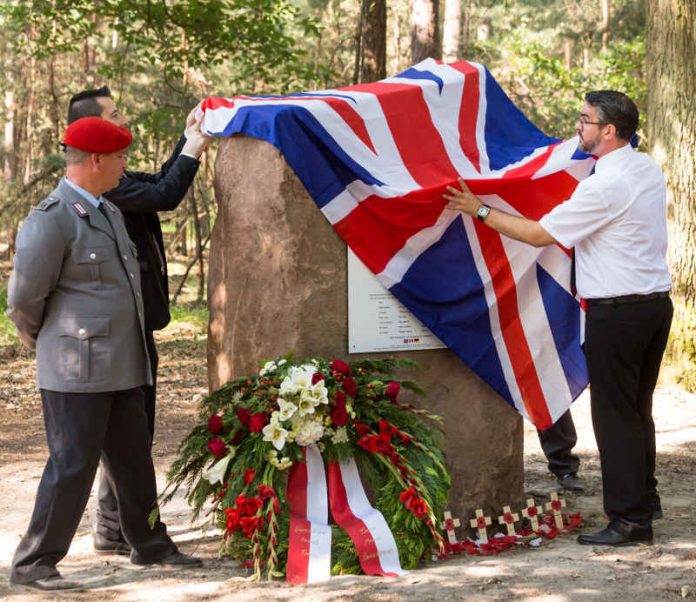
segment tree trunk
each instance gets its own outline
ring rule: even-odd
[[[443,60],[449,62],[458,61],[461,35],[461,4],[460,0],[445,0],[445,10],[442,45],[443,49]]]
[[[609,38],[609,31],[610,9],[610,0],[601,0],[601,32],[602,30],[601,47],[602,51],[606,51]]]
[[[361,17],[362,25],[360,49],[360,67],[359,82],[365,82],[377,81],[386,77],[386,37],[387,17],[386,0],[362,0]]]
[[[696,299],[696,286],[694,282],[696,271],[696,71],[696,4],[691,0],[649,0],[647,18],[648,141],[653,156],[663,168],[668,185],[668,216],[670,231],[669,252],[675,292],[692,304]]]
[[[411,0],[411,24],[412,62],[417,63],[427,58],[440,59],[442,55],[439,32],[439,5],[438,0]]]

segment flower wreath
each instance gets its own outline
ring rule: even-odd
[[[239,378],[229,382],[200,402],[200,421],[181,444],[177,458],[170,468],[163,503],[185,482],[194,521],[210,501],[211,523],[223,531],[220,551],[253,568],[255,579],[283,576],[294,582],[312,581],[312,575],[334,573],[399,574],[401,568],[414,568],[420,560],[444,551],[444,540],[437,531],[436,517],[442,515],[451,483],[441,449],[442,433],[424,420],[441,421],[440,417],[398,401],[401,388],[421,392],[413,382],[395,380],[395,370],[416,365],[402,360],[359,360],[349,364],[337,358],[330,362],[320,358],[294,365],[289,356],[265,363],[258,376]],[[330,505],[333,518],[342,528],[315,517],[322,506]],[[365,496],[359,473],[373,495]],[[325,461],[329,485],[322,481]],[[328,545],[323,557],[316,551]]]

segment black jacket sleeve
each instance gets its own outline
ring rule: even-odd
[[[200,164],[198,160],[188,156],[181,156],[180,153],[185,143],[185,137],[182,135],[172,154],[158,173],[150,174],[142,172],[126,171],[118,186],[104,194],[106,198],[117,206],[125,213],[147,213],[173,210],[178,207],[192,183]]]

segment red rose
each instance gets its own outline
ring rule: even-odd
[[[227,449],[225,443],[218,437],[211,439],[208,443],[208,448],[211,453],[218,459],[223,457],[227,454]]]
[[[251,484],[254,478],[255,474],[255,470],[252,468],[247,468],[244,473],[243,476],[243,481],[247,484]]]
[[[324,380],[324,375],[320,372],[315,372],[312,376],[311,382],[313,386],[314,385],[320,381]]]
[[[334,395],[334,404],[337,406],[341,406],[345,407],[347,400],[347,399],[344,392],[340,390],[337,390]]]
[[[371,428],[367,425],[363,423],[355,421],[355,429],[358,436],[363,437],[368,434],[371,433]]]
[[[223,422],[221,416],[217,415],[213,415],[209,417],[208,424],[208,429],[210,433],[214,435],[220,433],[223,429]]]
[[[249,409],[241,407],[237,407],[236,412],[237,416],[240,422],[243,426],[248,428],[251,415],[251,411]]]
[[[385,396],[389,398],[394,402],[396,401],[400,392],[400,383],[392,381],[386,386],[385,391]]]
[[[337,372],[343,375],[348,376],[352,373],[350,366],[345,362],[339,359],[334,359],[330,364],[331,369],[335,372]]]
[[[259,412],[252,414],[249,420],[249,430],[252,432],[260,432],[268,423],[268,414],[265,412]]]
[[[354,398],[356,397],[357,393],[357,386],[355,380],[351,377],[347,377],[343,379],[342,384],[344,392]]]
[[[331,420],[333,424],[340,427],[344,425],[348,422],[349,416],[346,410],[344,405],[338,405],[333,407],[330,413]]]

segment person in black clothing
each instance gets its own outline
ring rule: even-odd
[[[543,451],[548,461],[549,471],[555,475],[558,482],[563,489],[576,493],[584,493],[584,484],[577,474],[580,462],[578,456],[572,451],[577,442],[577,435],[570,410],[568,410],[549,428],[544,431],[538,431],[539,440]]]
[[[192,183],[200,165],[199,158],[212,138],[202,133],[200,123],[192,111],[187,118],[186,129],[170,156],[157,174],[127,171],[116,188],[105,193],[105,197],[122,211],[129,237],[136,246],[140,268],[142,292],[144,304],[146,340],[150,359],[153,384],[143,387],[151,443],[154,434],[158,356],[152,331],[163,329],[170,321],[167,267],[161,227],[157,212],[174,210],[179,206]],[[119,521],[116,499],[107,469],[102,469],[99,486],[97,517],[94,535],[94,549],[100,553],[128,554],[131,550],[123,537]],[[108,86],[97,89],[82,91],[71,98],[68,111],[68,124],[82,117],[95,116],[104,118],[121,127],[127,126],[128,120],[118,111]]]

